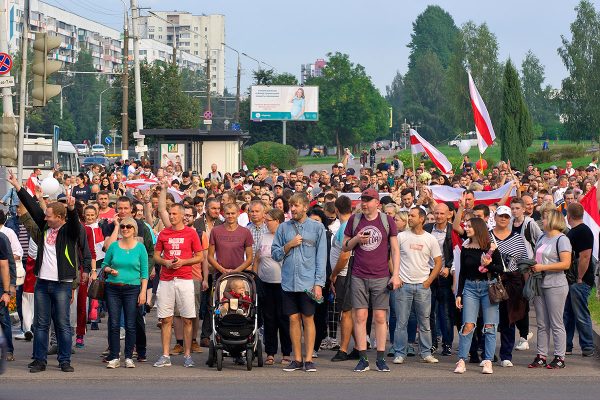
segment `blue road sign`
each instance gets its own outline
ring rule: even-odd
[[[239,131],[240,129],[240,124],[238,123],[235,123],[231,124],[231,129],[235,131]]]
[[[109,145],[112,143],[112,138],[110,136],[106,136],[108,137],[105,137],[105,142],[108,146]]]
[[[3,52],[1,53],[0,54],[0,75],[3,75],[9,73],[12,67],[13,63],[11,56],[8,54]]]

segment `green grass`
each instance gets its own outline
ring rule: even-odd
[[[499,144],[487,149],[483,156],[484,159],[488,162],[488,166],[491,166],[501,160],[501,147]],[[441,152],[449,158],[451,162],[455,159],[462,159],[460,152],[456,146],[451,147],[447,145],[442,145],[440,146],[436,146]],[[587,155],[589,156],[571,159],[574,167],[582,166],[586,166],[591,162],[592,154]],[[550,149],[574,144],[576,143],[565,140],[560,140],[558,141],[550,141]],[[528,154],[541,150],[543,141],[539,140],[535,140],[532,145],[527,150]],[[468,154],[472,162],[479,160],[479,151],[477,146],[473,146]],[[553,162],[537,164],[535,165],[541,168],[546,168],[552,165],[564,166],[566,160],[559,162]],[[580,144],[590,148],[594,145],[589,141],[587,142],[581,142]],[[401,155],[410,156],[409,150],[404,150],[399,153]],[[457,165],[453,165],[454,169],[458,167]],[[415,162],[417,162],[417,158],[415,158]]]
[[[318,157],[306,156],[304,157],[299,157],[298,160],[298,164],[300,165],[311,164],[328,164],[332,165],[334,163],[338,161],[338,160],[337,156]]]
[[[597,288],[593,288],[591,294],[589,298],[589,307],[591,314],[592,320],[598,325],[600,325],[600,301],[596,298],[596,294]]]

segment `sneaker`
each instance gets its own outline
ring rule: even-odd
[[[63,361],[65,362],[60,363],[60,368],[62,372],[74,372],[74,369],[68,361]]]
[[[522,351],[529,350],[529,344],[527,340],[528,339],[520,338],[518,343],[515,347],[515,350]]]
[[[315,372],[317,371],[316,367],[314,363],[310,361],[304,363],[304,370],[307,372]]]
[[[409,344],[407,347],[407,356],[410,357],[414,357],[416,355],[414,346],[412,345],[414,344]]]
[[[52,344],[48,349],[47,354],[50,355],[56,355],[58,350],[58,348],[57,344]]]
[[[120,367],[120,360],[118,359],[114,359],[107,362],[106,368],[110,369],[114,369]]]
[[[533,332],[528,332],[527,336],[527,340],[529,340],[533,338]]]
[[[422,359],[422,362],[426,363],[430,363],[432,364],[437,363],[440,361],[432,355],[428,355]]]
[[[137,357],[137,361],[143,363],[147,362],[147,357],[145,356],[138,355]]]
[[[90,329],[93,330],[99,330],[99,327],[98,322],[91,322],[91,324]]]
[[[170,353],[170,355],[180,355],[184,353],[184,347],[177,343],[171,350]]]
[[[469,361],[469,363],[474,364],[480,364],[481,360],[479,357],[480,356],[476,353],[472,354],[470,354]]]
[[[394,348],[392,347],[390,347],[387,353],[387,357],[394,357],[395,355]]]
[[[120,340],[124,340],[125,339],[126,331],[125,333],[125,328],[121,327],[120,330]]]
[[[125,361],[125,367],[128,368],[135,368],[136,366],[132,358],[126,358]]]
[[[18,334],[14,335],[14,339],[17,340],[23,340],[27,339],[25,337],[25,332],[21,331]]]
[[[435,354],[437,351],[437,346],[435,345],[433,345],[430,349],[431,354]]]
[[[184,367],[188,368],[193,367],[195,365],[193,360],[191,356],[184,356]]]
[[[360,359],[360,355],[358,350],[356,348],[352,348],[354,349],[349,353],[348,354],[348,360],[358,360]]]
[[[356,366],[353,371],[356,372],[363,372],[368,371],[370,370],[369,363],[368,361],[362,358],[361,358]]]
[[[448,356],[452,355],[452,350],[451,345],[443,344],[442,346],[442,350],[441,355],[444,356]]]
[[[493,374],[493,370],[492,363],[490,360],[486,360],[482,363],[484,363],[482,370],[482,374]]]
[[[403,364],[405,360],[404,361],[404,357],[403,357],[399,355],[400,356],[395,356],[393,360],[393,363],[396,364]]]
[[[510,361],[512,360],[502,360],[500,363],[501,366],[504,367],[512,367],[514,366],[512,362]]]
[[[319,351],[313,351],[312,359],[313,358],[317,358],[319,357],[318,352]]]
[[[203,338],[202,340],[201,338],[200,345],[202,347],[207,347],[205,348],[209,347],[210,343],[210,339],[208,338]]]
[[[162,367],[168,367],[172,365],[171,362],[171,360],[169,356],[161,355],[160,358],[152,365],[155,367],[161,368]]]
[[[110,354],[110,347],[108,347],[105,349],[106,350],[102,352],[102,356],[106,356]]]
[[[338,351],[340,348],[339,343],[338,345],[337,339],[333,338],[332,338],[330,342],[330,346],[329,349],[334,351]]]
[[[201,347],[198,343],[197,341],[192,341],[191,349],[192,353],[202,353],[203,351]]]
[[[32,373],[36,373],[41,372],[46,370],[46,363],[42,361],[38,360],[34,360],[33,362],[29,364],[30,371],[28,372]]]
[[[376,360],[376,365],[377,371],[382,372],[390,372],[390,370],[385,360],[383,359],[379,359],[381,360]]]
[[[78,348],[83,348],[84,346],[84,341],[83,336],[77,336],[76,341],[76,345],[74,345]]]
[[[325,337],[321,342],[320,347],[319,345],[319,350],[327,350],[331,348],[331,338],[329,337]]]
[[[366,340],[367,346],[367,350],[371,349],[371,340],[369,336],[367,334]]]
[[[533,362],[528,365],[528,368],[542,368],[547,366],[546,359],[547,358],[543,358],[539,355],[537,355]]]
[[[590,348],[592,349],[582,350],[582,356],[585,357],[591,357],[595,354],[595,350],[594,348]]]
[[[572,349],[568,349],[567,351],[566,349],[565,355],[572,355],[573,353]]]
[[[334,362],[344,361],[348,360],[348,355],[346,352],[339,350],[338,350],[336,354],[332,357],[331,361]]]
[[[303,369],[304,365],[303,366],[303,362],[294,360],[292,360],[287,366],[283,368],[283,371],[290,372]]]
[[[564,359],[558,356],[555,356],[551,363],[547,364],[546,367],[548,369],[561,369],[566,367],[564,360]]]
[[[33,339],[33,335],[32,331],[26,331],[25,334],[25,340],[27,341],[31,341]]]
[[[456,364],[456,366],[454,372],[454,373],[459,374],[463,374],[466,372],[466,368],[465,361],[462,359],[460,359]]]

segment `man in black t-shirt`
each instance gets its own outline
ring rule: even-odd
[[[594,273],[591,259],[594,242],[594,237],[590,228],[583,223],[584,208],[580,203],[570,203],[567,208],[567,219],[571,229],[567,235],[571,242],[573,250],[573,262],[571,271],[576,281],[570,284],[563,317],[567,336],[567,354],[572,353],[574,332],[576,327],[579,335],[579,342],[583,356],[593,356],[594,348],[592,323],[588,304],[588,298],[594,282]]]

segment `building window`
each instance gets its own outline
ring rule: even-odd
[[[154,39],[154,34],[150,34],[149,37],[149,39]]]
[[[155,31],[155,27],[153,26],[149,26],[148,29],[149,32],[153,32]]]
[[[160,34],[158,37],[159,40],[162,40],[163,38],[162,34],[161,36]]]
[[[194,27],[194,31],[198,31],[198,27]]]
[[[159,32],[162,32],[163,30],[163,28],[159,26],[158,29]]]
[[[197,51],[195,51],[194,54],[197,55],[200,53]]]

